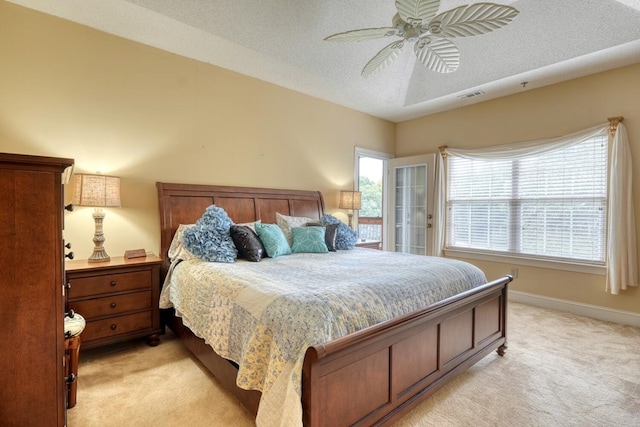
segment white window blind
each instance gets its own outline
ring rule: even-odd
[[[606,236],[607,174],[608,139],[606,135],[598,135],[573,146],[539,154],[520,156],[516,159],[471,159],[451,155],[447,157],[446,244],[447,248],[478,250],[533,257],[604,264]]]

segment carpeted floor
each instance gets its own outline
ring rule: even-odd
[[[396,423],[398,427],[421,426],[607,426],[640,426],[640,329],[511,302],[509,306],[508,331],[509,347],[504,358],[492,353]],[[254,426],[252,418],[233,397],[223,391],[218,383],[190,354],[173,335],[163,336],[159,347],[148,347],[142,340],[81,352],[76,406],[68,411],[69,427],[148,426]]]

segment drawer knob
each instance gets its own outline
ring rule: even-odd
[[[114,302],[113,301],[110,305],[111,308],[115,308],[117,304]]]
[[[73,258],[74,260],[74,253],[72,252],[67,253],[69,254],[65,254],[65,258],[66,257],[72,260]]]
[[[117,325],[116,324],[112,324],[110,327],[110,329],[115,331],[117,329]]]
[[[70,373],[70,374],[66,379],[67,384],[72,384],[76,379],[76,375],[74,373]]]
[[[115,287],[117,285],[116,281],[111,281],[110,284],[110,286]]]
[[[72,211],[74,210],[74,206],[73,204],[69,204],[65,206],[64,209],[68,211]]]

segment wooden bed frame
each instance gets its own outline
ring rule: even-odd
[[[315,345],[307,350],[304,361],[302,387],[303,422],[305,426],[374,425],[389,425],[459,374],[494,350],[502,356],[506,348],[507,285],[513,278],[505,277],[416,311],[324,344]],[[320,192],[185,184],[157,183],[161,228],[162,278],[166,275],[169,265],[167,252],[174,234],[180,224],[193,224],[211,204],[224,208],[236,224],[260,220],[265,223],[276,223],[275,212],[286,215],[319,218],[324,212],[324,202]],[[203,364],[255,415],[260,397],[260,392],[240,389],[236,385],[237,367],[214,352],[202,339],[198,338],[168,309],[163,315],[165,322]]]

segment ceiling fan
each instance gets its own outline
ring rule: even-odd
[[[440,0],[394,0],[397,12],[393,17],[391,27],[359,29],[344,32],[325,37],[325,41],[341,42],[362,41],[395,36],[402,38],[384,47],[366,64],[361,73],[363,77],[367,77],[377,71],[384,69],[398,57],[404,44],[415,42],[414,51],[418,60],[430,70],[441,73],[451,73],[458,69],[460,61],[460,53],[458,47],[449,39],[484,34],[503,27],[510,23],[520,13],[515,7],[491,3],[478,3],[460,6],[436,15],[440,5]]]

